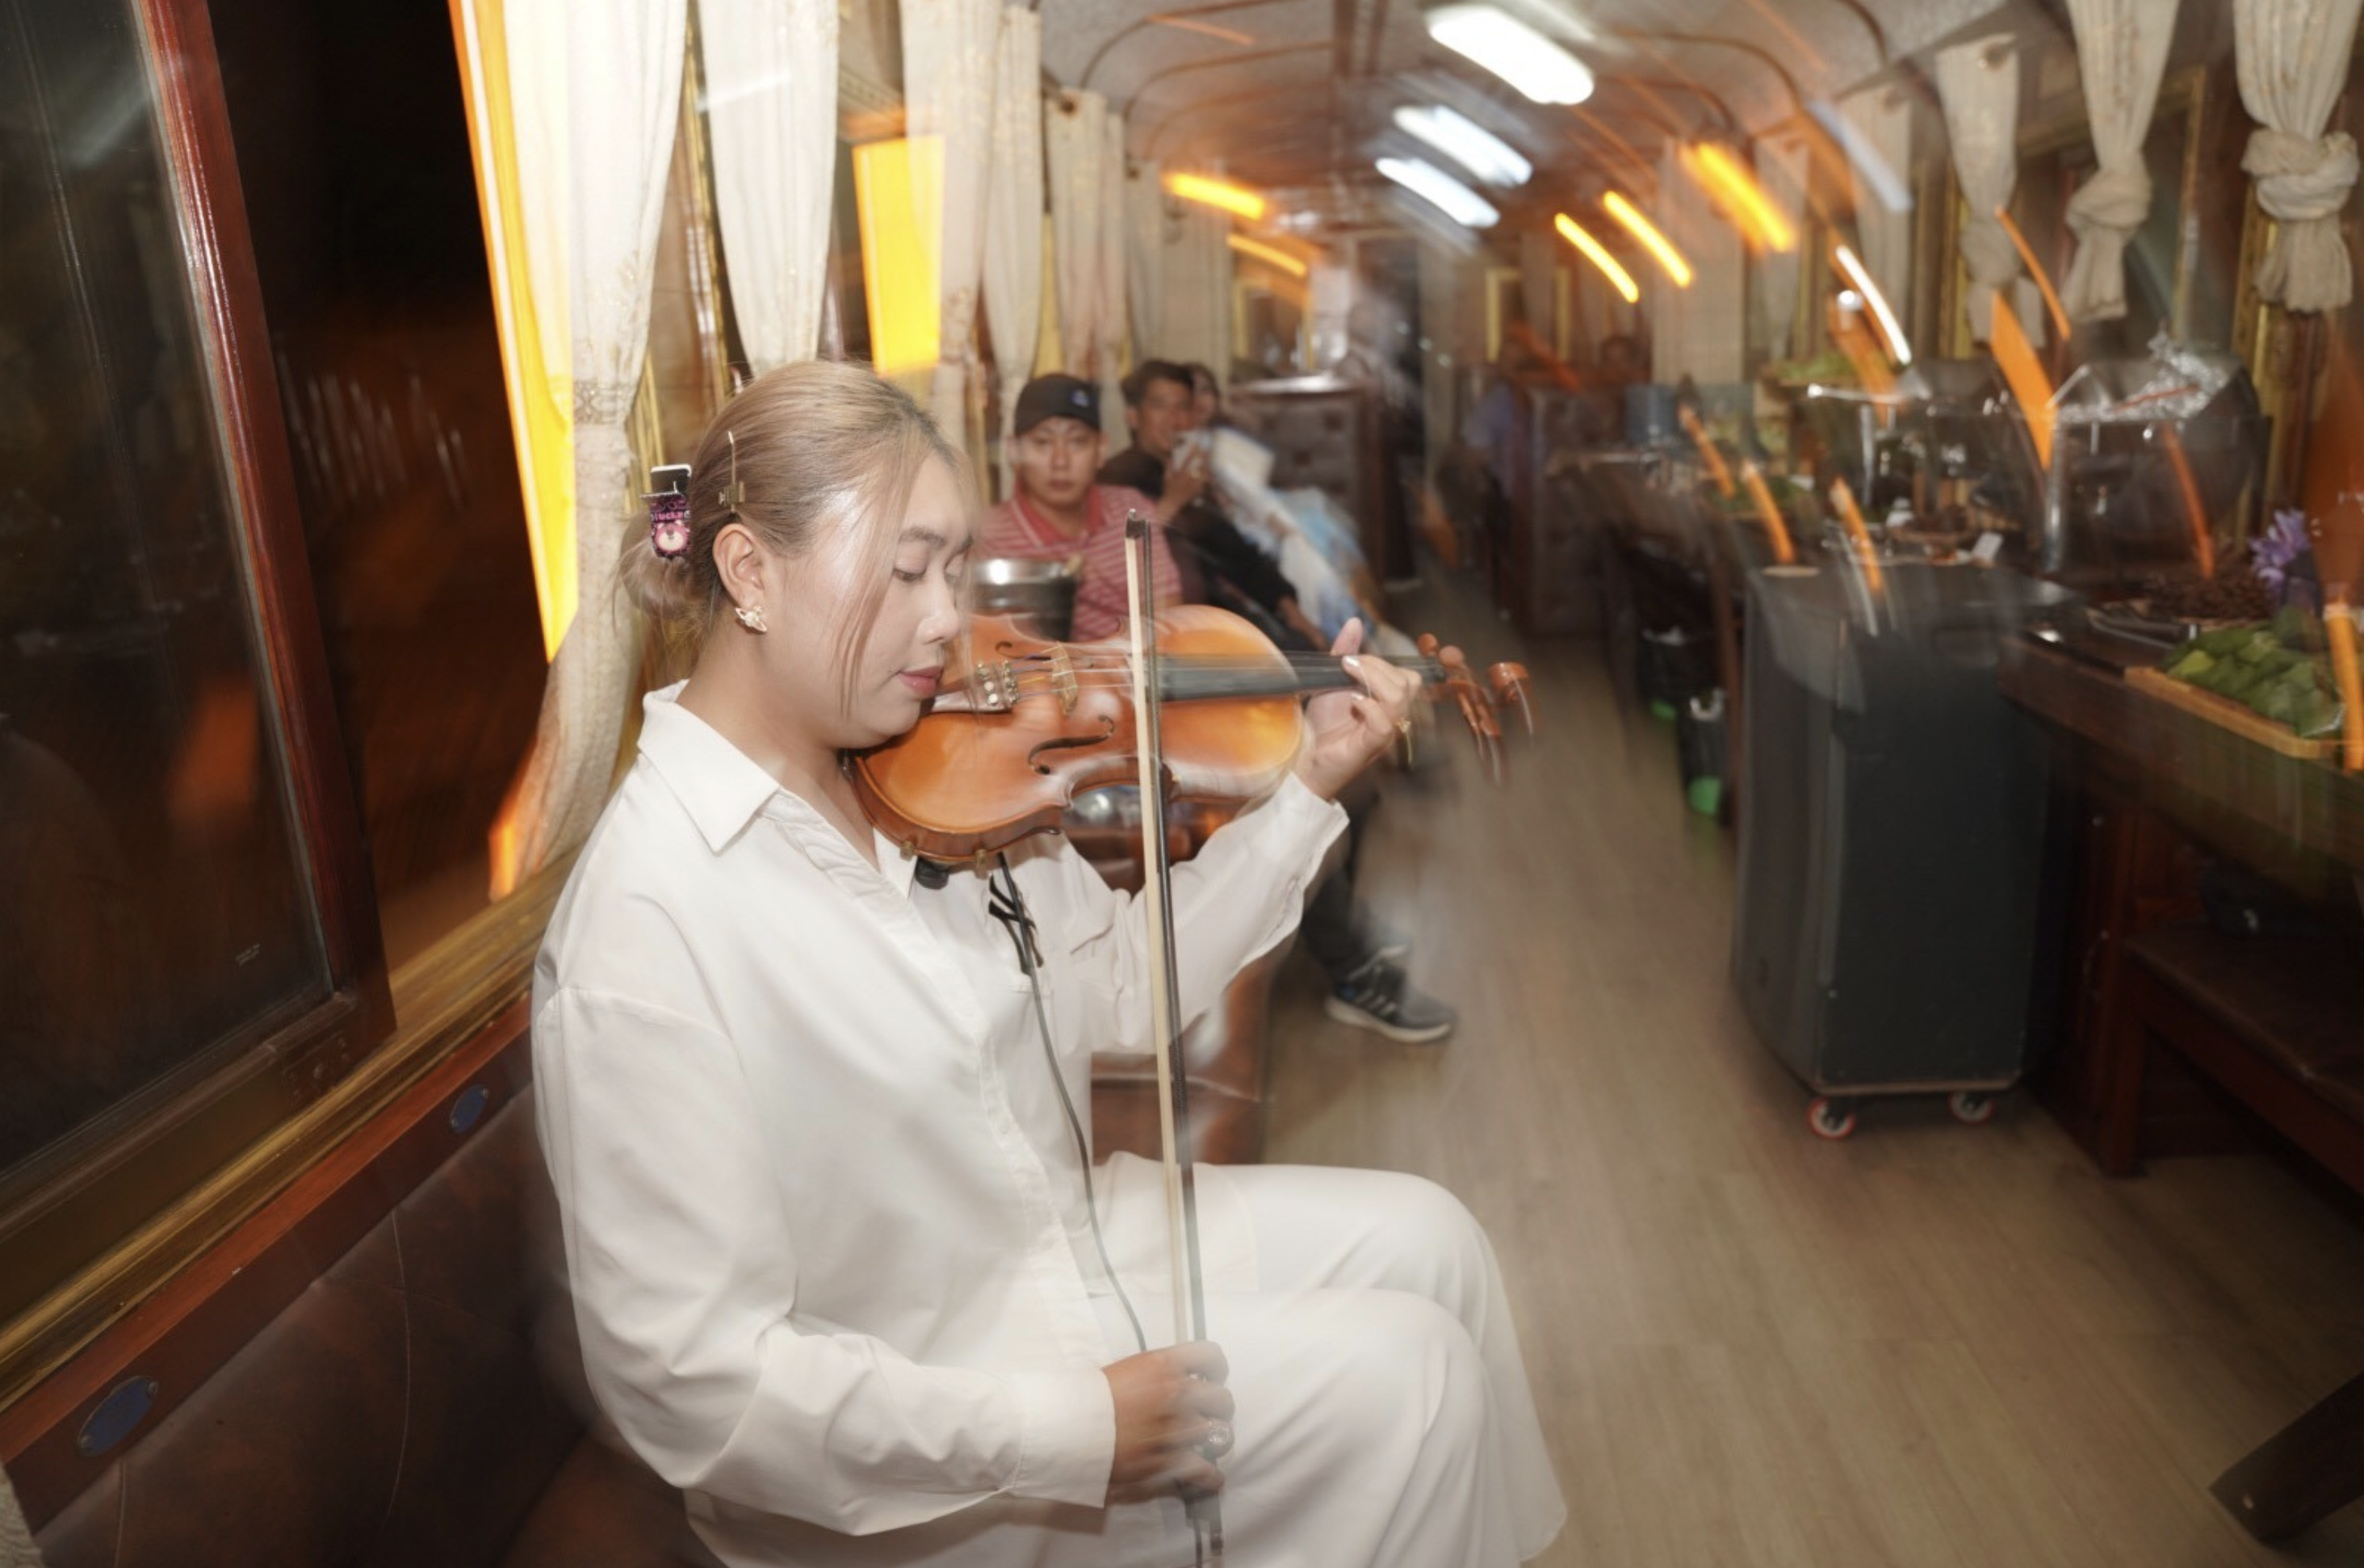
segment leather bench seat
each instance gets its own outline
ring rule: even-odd
[[[688,1526],[679,1493],[594,1429],[565,1296],[553,1197],[537,1142],[531,1085],[519,1073],[513,1095],[462,1131],[438,1115],[418,1128],[431,1135],[415,1187],[386,1207],[398,1184],[378,1166],[307,1201],[384,1215],[214,1371],[112,1456],[76,1461],[36,1540],[50,1568],[717,1568]],[[1254,1161],[1262,1149],[1263,1022],[1275,954],[1253,967],[1184,1040],[1194,1091],[1194,1143],[1206,1159]],[[1096,1057],[1093,1117],[1098,1149],[1156,1153],[1154,1068],[1146,1056]]]
[[[418,1187],[187,1399],[105,1470],[37,1536],[49,1568],[714,1568],[715,1561],[689,1530],[677,1492],[585,1429],[585,1400],[561,1291],[552,1199],[536,1143],[530,1088],[488,1118]]]

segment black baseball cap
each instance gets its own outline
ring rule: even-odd
[[[1095,429],[1100,428],[1099,398],[1097,388],[1087,381],[1063,373],[1037,377],[1023,387],[1015,404],[1012,433],[1020,437],[1047,418],[1062,417],[1076,418]]]

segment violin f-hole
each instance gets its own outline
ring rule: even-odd
[[[1103,717],[1101,731],[1098,736],[1058,736],[1038,743],[1028,751],[1028,762],[1037,773],[1047,776],[1054,771],[1042,761],[1044,754],[1057,751],[1089,749],[1105,744],[1117,733],[1114,718]]]

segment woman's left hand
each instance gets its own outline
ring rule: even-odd
[[[1331,648],[1360,684],[1361,689],[1326,692],[1313,697],[1306,706],[1307,741],[1295,768],[1299,778],[1319,795],[1332,800],[1368,765],[1410,734],[1411,705],[1422,684],[1417,675],[1381,660],[1356,657],[1362,639],[1362,621],[1353,618],[1342,630]]]

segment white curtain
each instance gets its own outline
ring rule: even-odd
[[[903,50],[907,135],[940,139],[942,146],[940,349],[931,388],[932,411],[939,426],[956,443],[965,439],[968,372],[976,362],[975,330],[986,217],[987,172],[1000,20],[1000,0],[901,0],[900,25]]]
[[[1163,290],[1165,200],[1158,164],[1145,163],[1128,175],[1125,182],[1128,314],[1134,341],[1135,359],[1176,357],[1162,332],[1160,302]]]
[[[1122,113],[1110,109],[1103,119],[1104,147],[1100,167],[1100,198],[1098,297],[1096,318],[1098,373],[1102,384],[1102,417],[1112,451],[1128,439],[1118,379],[1124,366],[1129,327],[1127,243],[1129,222],[1126,184],[1126,129]],[[1136,344],[1135,358],[1146,351]]]
[[[1783,253],[1767,249],[1756,257],[1757,288],[1754,296],[1760,333],[1773,358],[1789,358],[1797,315],[1801,248]],[[1802,138],[1759,138],[1755,152],[1756,178],[1759,188],[1794,233],[1803,234],[1811,151]]]
[[[2063,306],[2072,322],[2121,319],[2125,313],[2124,250],[2148,213],[2153,189],[2143,155],[2175,22],[2177,0],[2068,0],[2091,128],[2100,168],[2069,201],[2066,220],[2080,240],[2061,293]]]
[[[1861,260],[1901,321],[1910,323],[1914,275],[1912,257],[1913,205],[1907,181],[1912,170],[1912,99],[1895,87],[1877,87],[1842,101],[1837,107],[1847,153],[1853,208]]]
[[[699,27],[719,228],[730,271],[731,304],[753,370],[758,373],[814,356],[826,289],[837,130],[838,8],[835,0],[700,0]]]
[[[638,623],[614,602],[616,561],[641,490],[625,427],[642,370],[658,229],[677,119],[686,42],[685,0],[508,0],[509,53],[549,44],[563,33],[566,101],[565,189],[578,605],[552,666],[532,753],[518,785],[520,873],[530,874],[583,840],[605,803],[638,658]],[[528,212],[549,212],[549,192],[528,198]]]
[[[1000,386],[1000,428],[1007,440],[1018,395],[1031,375],[1042,325],[1044,193],[1039,15],[1024,6],[1009,6],[1002,13],[992,119],[983,273],[985,302]],[[1002,494],[1007,495],[1013,473],[1006,456],[1001,465]]]
[[[1098,371],[1100,247],[1099,232],[1103,206],[1101,166],[1105,158],[1107,106],[1100,94],[1068,91],[1046,105],[1045,124],[1063,368],[1069,373],[1093,380]]]
[[[1154,318],[1155,340],[1162,355],[1208,364],[1226,386],[1230,384],[1232,361],[1231,316],[1232,263],[1229,248],[1230,220],[1226,215],[1200,205],[1162,198],[1163,286]]]
[[[2017,250],[1993,213],[2009,206],[2015,184],[2020,64],[2009,34],[2000,34],[1942,50],[1936,55],[1935,75],[1947,128],[1956,172],[1968,211],[1959,244],[1971,282],[1968,313],[1974,336],[1983,340],[1989,333],[1992,290],[2010,285],[2022,269]],[[2033,336],[2037,328],[2025,311],[2017,313]]]
[[[2345,82],[2358,21],[2359,0],[2235,0],[2236,72],[2244,106],[2261,127],[2251,137],[2241,165],[2256,183],[2259,204],[2280,227],[2256,278],[2261,298],[2302,313],[2338,308],[2352,298],[2352,268],[2336,220],[2359,172],[2356,144],[2347,133],[2321,134]]]

